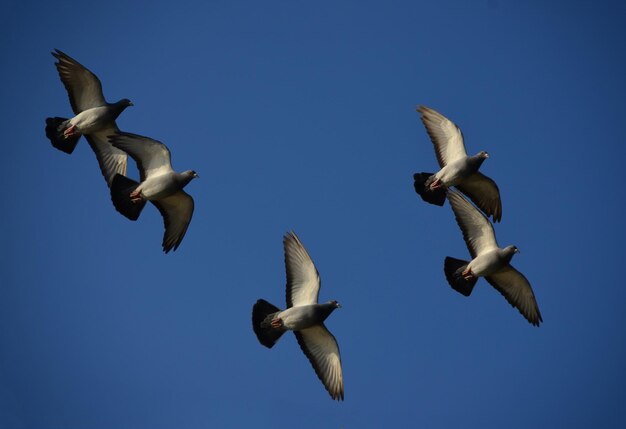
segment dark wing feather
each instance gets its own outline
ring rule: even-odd
[[[106,101],[103,95],[101,83],[97,76],[78,62],[61,51],[57,49],[51,54],[58,60],[55,64],[61,80],[67,90],[72,110],[76,114],[88,109],[105,105]]]
[[[538,326],[543,321],[531,285],[524,275],[509,265],[504,269],[485,278],[494,288],[500,292],[513,307],[517,308],[522,315],[533,325]]]
[[[479,172],[476,172],[462,181],[462,183],[456,186],[459,190],[469,197],[488,217],[491,216],[494,222],[500,222],[502,215],[502,207],[499,189],[495,181]]]
[[[165,230],[162,244],[164,253],[168,253],[171,250],[176,250],[182,241],[190,223],[194,209],[194,201],[192,197],[182,190],[181,190],[169,196],[155,201],[151,201],[157,208],[163,217]]]

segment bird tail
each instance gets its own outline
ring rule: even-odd
[[[280,312],[280,309],[268,302],[260,298],[254,305],[252,311],[252,319],[253,329],[260,343],[268,348],[272,348],[274,345],[284,333],[287,330],[283,328],[273,328],[270,323],[276,313]]]
[[[55,117],[53,118],[46,118],[46,126],[45,130],[46,136],[51,142],[54,147],[68,154],[71,154],[75,148],[81,135],[77,134],[68,137],[64,136],[63,132],[67,127],[69,120],[66,118]]]
[[[414,173],[414,186],[416,193],[420,195],[423,200],[433,205],[443,206],[446,198],[446,189],[442,186],[434,190],[430,190],[430,185],[434,179],[434,175],[431,173],[422,173]]]
[[[138,219],[147,201],[131,202],[130,193],[136,189],[139,183],[129,178],[118,173],[114,177],[111,183],[110,191],[113,204],[117,211],[129,219],[133,221]]]
[[[462,274],[469,262],[467,261],[450,257],[446,257],[444,263],[444,270],[447,281],[453,289],[465,296],[470,296],[471,293],[477,281],[477,277],[473,277],[470,281],[465,279]]]

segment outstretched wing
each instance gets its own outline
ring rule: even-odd
[[[110,187],[114,176],[117,174],[126,175],[127,165],[127,154],[123,151],[114,147],[108,140],[107,136],[115,133],[119,131],[113,122],[111,125],[94,133],[89,134],[85,136],[98,161],[101,171],[109,187]]]
[[[493,180],[479,172],[476,172],[462,181],[462,183],[456,186],[459,190],[469,197],[488,217],[492,216],[494,222],[500,222],[502,215],[502,206],[498,187]]]
[[[488,219],[459,193],[449,189],[447,196],[455,216],[457,223],[462,230],[463,236],[469,251],[473,258],[487,251],[497,248],[497,244],[494,231],[492,226]]]
[[[176,250],[182,241],[190,223],[194,209],[194,202],[192,197],[182,190],[179,191],[167,197],[157,200],[151,201],[157,208],[163,217],[165,230],[162,244],[164,253],[168,253],[171,250]]]
[[[522,315],[533,325],[538,326],[543,321],[531,285],[524,275],[509,265],[508,267],[485,278],[494,288],[500,292],[513,307],[517,308]]]
[[[434,146],[438,162],[441,168],[450,163],[467,155],[463,140],[463,136],[461,130],[451,121],[436,111],[425,106],[420,106],[417,110]]]
[[[283,240],[287,280],[286,291],[286,304],[287,308],[294,306],[308,305],[317,303],[320,286],[320,279],[319,274],[311,258],[297,236],[294,232],[290,232],[285,235]]]
[[[88,109],[105,105],[106,103],[103,95],[101,83],[97,76],[81,64],[58,49],[51,53],[58,60],[55,64],[61,80],[67,90],[72,110],[76,114]]]
[[[323,323],[309,328],[294,332],[300,346],[312,365],[317,375],[332,398],[336,400],[344,400],[344,391],[341,361],[338,344],[335,338],[327,329]]]
[[[162,143],[148,137],[124,132],[118,132],[109,136],[108,139],[114,147],[124,151],[134,159],[140,172],[140,180],[143,181],[150,176],[161,174],[172,171],[170,155],[169,149]]]

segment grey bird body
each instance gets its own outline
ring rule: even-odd
[[[178,173],[174,171],[167,171],[160,174],[156,174],[149,177],[139,184],[139,185],[134,191],[140,194],[143,199],[151,201],[163,199],[174,194],[186,186],[194,177],[194,172],[189,170],[182,173]]]
[[[435,179],[439,179],[447,189],[447,187],[455,186],[463,182],[464,179],[477,172],[484,160],[488,158],[488,155],[484,152],[480,152],[473,156],[465,156],[443,166],[438,172],[434,174]]]
[[[259,342],[266,347],[272,348],[282,335],[289,330],[293,331],[298,343],[313,367],[318,377],[333,399],[343,400],[344,394],[342,367],[338,344],[335,338],[328,330],[323,323],[334,310],[341,307],[336,300],[321,304],[317,303],[320,286],[319,274],[306,250],[296,235],[291,231],[283,239],[287,277],[286,295],[287,307],[284,311],[261,298],[254,304],[252,314],[252,325]]]
[[[91,134],[106,129],[121,113],[128,105],[126,100],[121,100],[116,103],[111,104],[107,103],[101,106],[95,107],[82,111],[68,121],[66,129],[72,126],[76,127],[77,132],[81,134]]]
[[[297,331],[308,328],[321,323],[337,308],[336,303],[332,302],[321,304],[312,304],[288,308],[274,315],[274,318],[282,319],[282,325],[285,329]]]
[[[503,249],[499,248],[488,250],[480,254],[470,261],[468,265],[468,270],[472,272],[477,277],[486,277],[501,270],[508,265],[512,258],[513,254],[518,250],[513,246],[509,246]]]

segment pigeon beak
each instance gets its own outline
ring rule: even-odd
[[[489,158],[489,154],[487,153],[485,153],[485,158]]]
[[[515,250],[515,253],[520,253],[520,251],[517,247]]]
[[[134,106],[134,103],[130,102],[127,104],[130,106]]]
[[[195,178],[199,178],[200,176],[196,173],[194,173],[193,177]]]
[[[337,302],[336,304],[337,308],[342,308],[342,305]]]

